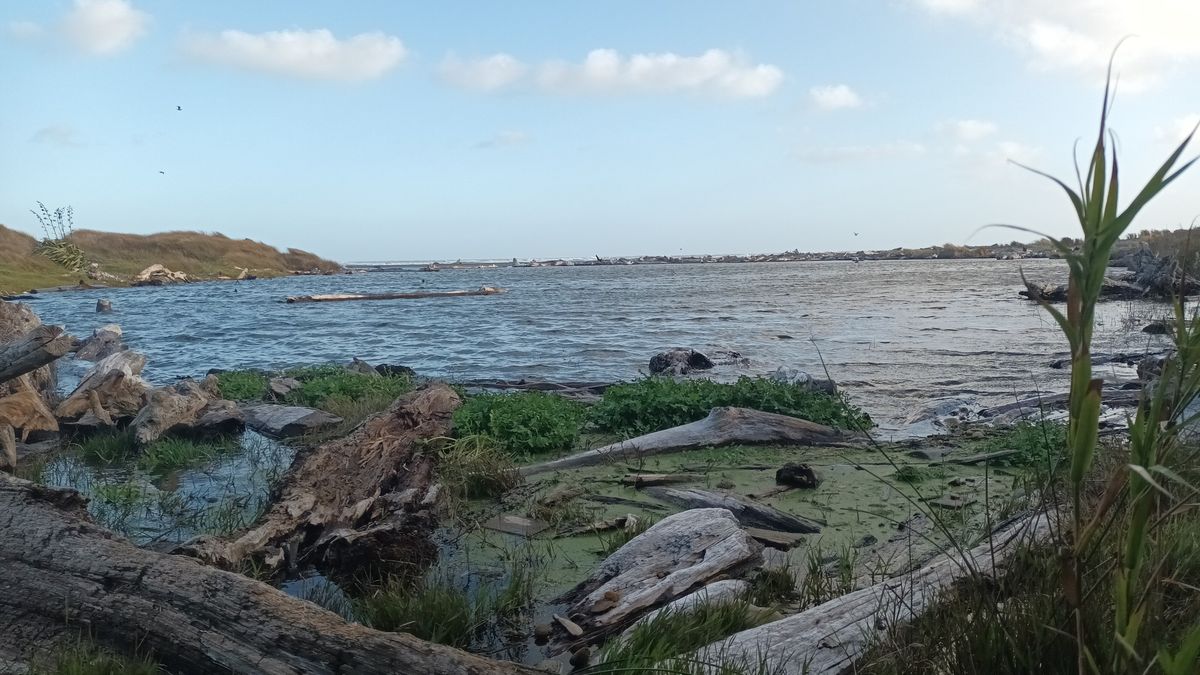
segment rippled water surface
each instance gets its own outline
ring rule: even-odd
[[[453,378],[534,378],[552,380],[609,380],[635,378],[653,353],[673,345],[740,352],[750,362],[722,374],[767,374],[782,366],[821,373],[822,363],[854,399],[887,427],[895,426],[936,399],[958,398],[979,404],[1004,403],[1030,391],[1059,391],[1065,387],[1065,371],[1049,369],[1048,363],[1066,355],[1062,338],[1043,311],[1016,297],[1022,268],[1032,280],[1058,281],[1066,275],[1061,261],[1000,261],[996,260],[677,265],[450,270],[437,273],[391,272],[81,292],[46,295],[31,302],[45,321],[66,324],[77,336],[109,321],[123,325],[128,343],[149,356],[148,376],[156,381],[201,374],[211,368],[280,367],[361,357],[369,361],[409,365],[424,374]],[[480,297],[287,305],[284,296],[316,293],[470,289],[483,285],[504,286],[506,295]],[[1161,341],[1127,329],[1125,316],[1148,308],[1111,302],[1101,312],[1096,351],[1140,351]],[[107,316],[93,312],[97,297],[110,297],[117,311]]]

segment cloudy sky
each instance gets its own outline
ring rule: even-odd
[[[1074,140],[1093,138],[1107,54],[1121,37],[1131,35],[1118,54],[1120,82],[1114,116],[1127,181],[1143,179],[1200,118],[1200,3],[1193,0],[874,0],[764,2],[358,2],[119,0],[6,0],[0,7],[0,67],[4,96],[0,122],[0,223],[33,232],[33,202],[75,206],[78,227],[136,232],[197,228],[309,249],[343,261],[854,249],[1011,239],[1008,233],[973,234],[985,223],[1016,223],[1061,236],[1074,233],[1069,205],[1054,187],[1007,162],[1012,159],[1068,176]],[[1140,227],[1180,226],[1200,213],[1200,170],[1182,179],[1136,224]]]

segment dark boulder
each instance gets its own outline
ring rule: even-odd
[[[1170,333],[1171,326],[1167,321],[1161,320],[1151,322],[1142,329],[1143,333],[1154,335],[1166,335]]]
[[[797,463],[788,463],[776,471],[775,479],[777,484],[804,489],[815,489],[821,482],[819,477],[810,465]]]
[[[411,368],[403,365],[385,364],[377,364],[374,369],[381,375],[391,377],[406,377],[411,379],[416,377],[416,372]]]
[[[657,354],[650,359],[649,368],[652,374],[684,375],[696,370],[707,370],[713,368],[715,364],[705,355],[693,349],[685,348],[675,348]]]

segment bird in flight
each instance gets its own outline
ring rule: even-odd
[[[163,175],[165,175],[165,171],[161,170],[159,170],[159,173]]]
[[[182,106],[178,106],[177,104],[176,110],[178,111],[182,111]]]
[[[853,234],[855,237],[859,236],[859,233],[858,232],[854,232]]]

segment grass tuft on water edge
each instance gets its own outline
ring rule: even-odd
[[[570,448],[578,440],[586,412],[582,405],[559,396],[540,392],[516,392],[518,393],[484,394],[468,398],[453,415],[455,433],[461,436],[488,435],[505,451],[518,456],[537,454]]]
[[[30,666],[29,675],[156,675],[162,671],[157,663],[145,656],[124,656],[84,640],[59,648],[45,658],[37,660]]]
[[[471,435],[456,439],[448,439],[444,448],[440,450],[437,471],[442,484],[454,495],[462,499],[498,498],[522,483],[522,478],[510,455],[499,449],[494,440],[484,435]]]
[[[263,399],[268,388],[268,376],[262,372],[251,370],[222,371],[216,375],[221,396],[227,399],[235,401],[246,401]]]

